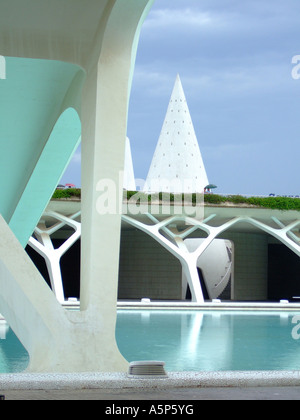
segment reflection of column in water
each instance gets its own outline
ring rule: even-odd
[[[5,321],[0,321],[0,338],[1,340],[5,340],[6,338],[6,336],[9,330],[9,327]]]
[[[226,313],[216,312],[211,312],[198,315],[202,315],[200,329],[199,326],[199,319],[195,318],[195,325],[190,334],[190,343],[194,343],[190,346],[192,350],[194,344],[194,353],[195,363],[199,364],[199,370],[213,371],[226,370],[230,367],[232,348],[231,321],[231,315]],[[197,329],[199,330],[197,340],[195,343],[196,333]]]
[[[194,361],[197,356],[197,350],[199,347],[199,342],[201,331],[202,324],[203,320],[203,313],[199,312],[194,312],[196,313],[191,313],[183,315],[181,319],[181,342],[180,346],[181,352],[183,356],[189,355],[189,360]]]
[[[208,351],[211,352],[212,359],[213,361],[211,367],[212,370],[230,370],[230,366],[232,362],[233,339],[232,330],[233,330],[232,319],[233,315],[226,312],[217,312],[212,314],[211,323],[211,327],[213,332],[210,338],[209,347]]]
[[[141,311],[141,324],[145,326],[150,324],[151,316],[151,312],[149,311]]]
[[[190,332],[188,338],[188,346],[190,354],[191,354],[195,355],[197,350],[199,340],[201,332],[201,329],[203,321],[203,313],[198,312],[195,314],[193,314],[191,321],[191,325]]]
[[[286,326],[291,324],[289,318],[290,318],[290,314],[288,313],[284,313],[284,312],[280,314],[280,325],[282,326]]]

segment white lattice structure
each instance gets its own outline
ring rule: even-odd
[[[160,220],[150,214],[146,214],[149,223],[142,222],[134,218],[127,215],[123,215],[123,221],[147,234],[153,238],[161,245],[176,257],[180,261],[191,291],[193,301],[200,303],[204,302],[203,293],[199,280],[197,265],[198,259],[213,241],[226,231],[241,223],[249,224],[275,238],[292,250],[295,253],[300,257],[300,239],[299,232],[300,220],[298,219],[286,225],[276,217],[271,215],[268,224],[260,221],[254,217],[244,216],[235,217],[218,226],[214,226],[210,223],[217,217],[217,213],[211,215],[203,221],[184,216],[173,216]],[[190,252],[187,245],[184,240],[198,230],[205,232],[207,236],[195,250]]]
[[[243,231],[247,229],[267,234],[275,238],[290,249],[300,257],[300,237],[299,233],[300,219],[297,212],[281,212],[272,210],[233,208],[229,209],[205,207],[205,220],[201,220],[184,215],[161,216],[148,213],[141,215],[132,216],[128,214],[122,216],[123,223],[141,231],[150,236],[179,260],[182,266],[183,273],[189,285],[194,302],[202,303],[204,299],[197,268],[199,260],[215,239],[220,238],[228,231]],[[53,291],[60,303],[64,301],[63,284],[59,263],[62,256],[81,236],[81,223],[75,220],[80,218],[80,210],[69,216],[53,210],[54,204],[45,213],[42,220],[54,220],[58,221],[47,228],[43,221],[38,226],[35,232],[35,238],[30,238],[29,245],[42,255],[46,261]],[[75,232],[69,236],[60,248],[54,250],[50,237],[65,226],[70,226]],[[219,281],[218,287],[225,287],[231,269],[228,265],[226,272]],[[201,238],[192,248],[188,245],[189,238]],[[218,254],[214,258],[218,261]]]

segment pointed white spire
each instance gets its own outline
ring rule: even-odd
[[[129,138],[128,137],[126,138],[125,151],[124,174],[123,187],[125,190],[130,191],[136,191],[136,187],[132,157],[130,142]]]
[[[172,94],[163,126],[153,158],[144,188],[144,192],[153,192],[188,193],[202,192],[209,183],[190,114],[185,96],[179,75],[178,74]]]

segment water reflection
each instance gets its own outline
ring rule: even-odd
[[[298,370],[300,366],[300,341],[293,340],[291,334],[293,313],[268,313],[189,311],[125,311],[119,311],[117,326],[117,341],[121,352],[128,361],[139,360],[161,360],[166,362],[166,369],[170,371],[214,371],[237,370]]]
[[[0,373],[10,373],[21,372],[27,368],[29,362],[29,358],[28,354],[16,336],[13,332],[9,327],[6,322],[0,321]]]

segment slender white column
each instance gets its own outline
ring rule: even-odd
[[[83,97],[82,125],[83,129],[82,158],[82,233],[81,280],[80,299],[81,309],[88,317],[101,325],[101,332],[98,338],[99,346],[104,345],[109,349],[110,365],[119,371],[128,368],[118,349],[115,338],[116,312],[121,224],[121,210],[111,213],[103,214],[99,212],[98,201],[104,192],[100,187],[106,182],[115,186],[115,190],[108,198],[112,200],[121,203],[123,191],[123,182],[119,173],[124,171],[124,160],[129,92],[136,49],[137,36],[144,17],[153,1],[126,0],[116,2],[111,16],[112,24],[108,24],[99,60],[89,71]]]
[[[44,258],[47,267],[52,289],[57,299],[60,303],[64,303],[64,292],[62,279],[60,265],[60,257],[54,248],[50,236],[46,233],[42,233],[39,237],[39,241],[32,237],[29,240],[28,245],[30,246]]]
[[[44,213],[44,217],[49,216],[59,221],[59,222],[47,229],[44,223],[40,223],[35,230],[35,235],[37,239],[31,237],[28,244],[30,246],[44,258],[47,266],[48,271],[53,292],[60,303],[63,303],[65,299],[60,264],[61,257],[70,249],[81,236],[81,223],[75,221],[74,219],[80,215],[80,212],[68,217],[62,215],[56,212],[48,212],[50,211]],[[51,236],[65,225],[72,227],[74,229],[74,233],[58,248],[54,249]]]

